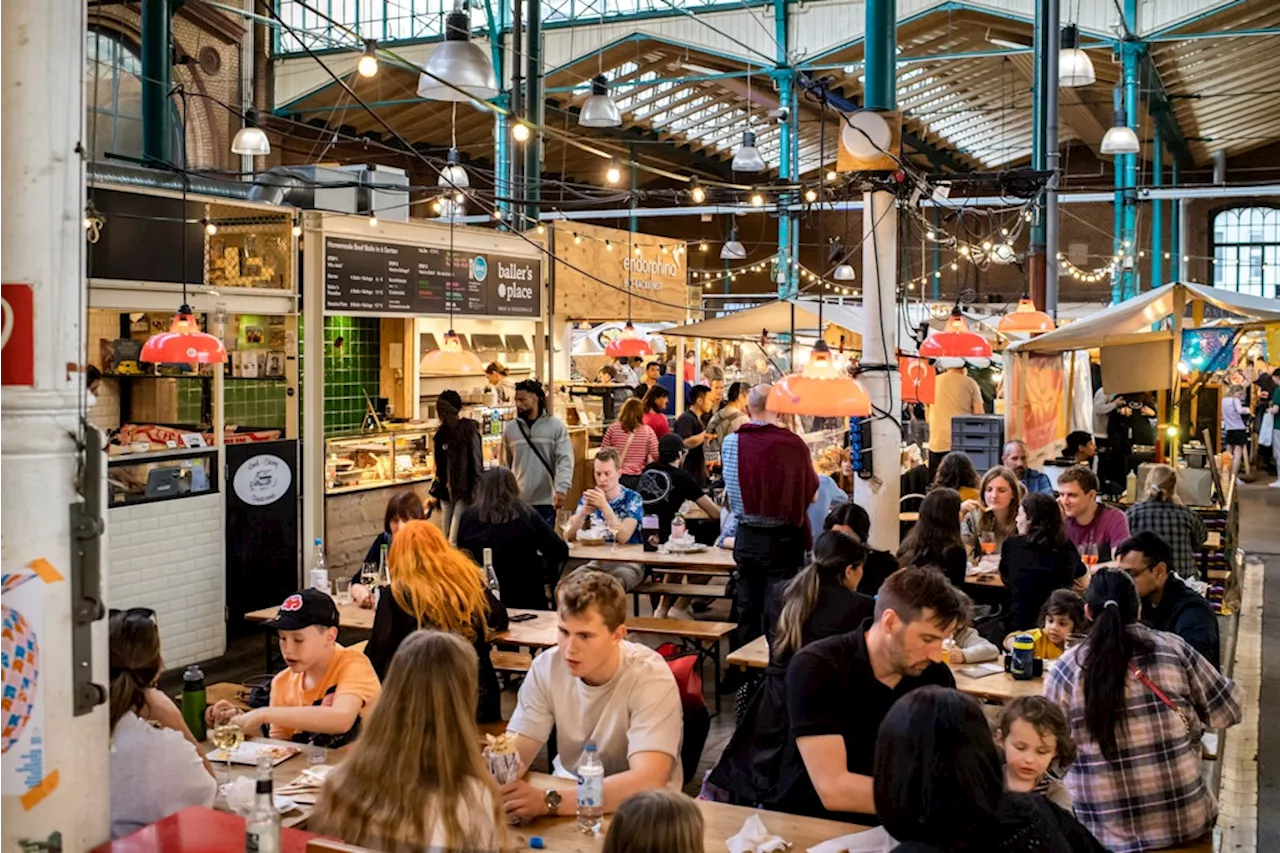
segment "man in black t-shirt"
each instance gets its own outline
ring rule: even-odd
[[[707,481],[705,442],[714,435],[707,432],[704,423],[703,417],[711,412],[710,389],[704,385],[695,385],[689,391],[689,408],[675,420],[673,430],[684,442],[684,446],[688,451],[682,467],[693,477],[701,488]]]
[[[924,685],[956,686],[950,669],[942,662],[942,641],[951,635],[962,610],[955,589],[937,569],[909,567],[893,574],[881,585],[873,616],[859,630],[811,643],[793,657],[787,669],[787,703],[790,731],[779,770],[777,786],[767,806],[778,811],[875,825],[872,771],[876,740],[881,721],[898,698]]]

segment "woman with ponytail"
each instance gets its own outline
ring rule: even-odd
[[[153,611],[142,608],[111,612],[109,622],[110,687],[109,692],[111,838],[118,838],[192,805],[212,806],[218,789],[209,763],[202,758],[195,741],[175,703],[154,686],[163,668],[158,629]]]
[[[1200,737],[1205,729],[1234,725],[1241,720],[1241,690],[1179,636],[1149,629],[1138,622],[1140,601],[1135,582],[1124,570],[1103,569],[1093,577],[1086,595],[1086,614],[1093,620],[1087,642],[1068,650],[1046,676],[1044,695],[1067,710],[1079,759],[1069,768],[1065,780],[1079,819],[1112,853],[1130,853],[1187,844],[1208,835],[1217,819],[1217,804],[1202,778]]]
[[[765,618],[770,657],[761,686],[754,694],[734,734],[709,778],[709,785],[727,794],[727,799],[737,804],[752,805],[771,801],[770,792],[787,739],[789,726],[786,702],[786,667],[793,655],[811,642],[855,630],[873,615],[874,599],[857,591],[868,549],[855,538],[836,531],[827,531],[816,539],[811,563],[786,584],[778,584],[767,592]]]

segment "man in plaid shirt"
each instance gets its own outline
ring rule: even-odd
[[[1066,709],[1079,754],[1064,778],[1074,803],[1076,817],[1112,853],[1135,853],[1199,840],[1211,830],[1217,818],[1217,804],[1201,775],[1201,735],[1205,729],[1235,725],[1242,717],[1240,688],[1222,675],[1179,636],[1151,630],[1137,622],[1138,596],[1129,576],[1117,570],[1101,570],[1091,584],[1087,599],[1089,612],[1095,621],[1090,640],[1067,651],[1046,676],[1044,695]],[[1092,645],[1102,637],[1097,666],[1127,664],[1109,659],[1122,632],[1127,633],[1136,651],[1128,661],[1115,716],[1115,755],[1108,759],[1087,722],[1081,659],[1090,656]]]

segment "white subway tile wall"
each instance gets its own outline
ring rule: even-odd
[[[222,495],[216,494],[109,509],[108,515],[107,598],[109,608],[147,607],[156,611],[166,669],[221,656],[226,650],[224,533],[222,526]]]

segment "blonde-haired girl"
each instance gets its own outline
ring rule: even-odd
[[[481,569],[467,554],[450,545],[442,532],[428,521],[409,521],[401,526],[388,553],[390,586],[382,590],[377,606],[370,640],[366,652],[380,678],[385,678],[393,656],[405,637],[421,628],[434,628],[458,635],[473,645],[478,661],[479,693],[476,718],[480,723],[500,720],[500,687],[490,659],[488,632],[505,630],[508,624],[506,609],[490,594]]]
[[[394,853],[427,849],[487,853],[511,850],[499,795],[479,746],[479,734],[473,715],[478,693],[477,658],[471,647],[456,634],[422,630],[406,636],[395,655],[381,695],[350,755],[330,773],[311,819],[312,827],[352,844]]]

